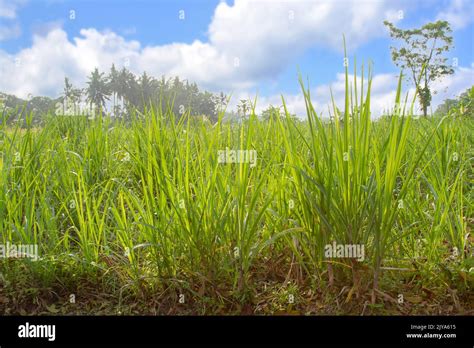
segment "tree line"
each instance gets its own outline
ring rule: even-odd
[[[135,111],[143,112],[152,107],[161,107],[163,111],[172,110],[176,116],[186,113],[193,115],[204,115],[212,121],[217,121],[218,112],[226,106],[228,99],[224,93],[216,94],[200,90],[196,83],[182,80],[178,77],[156,79],[145,72],[141,75],[137,76],[124,67],[119,71],[113,64],[108,75],[95,68],[87,78],[86,87],[82,89],[74,87],[66,76],[62,98],[73,103],[79,103],[84,100],[91,107],[95,108],[97,113],[108,113],[116,117],[125,117]]]
[[[31,116],[31,125],[41,125],[48,114],[59,115],[71,115],[71,104],[73,112],[80,109],[84,105],[93,110],[95,115],[106,115],[126,119],[133,113],[144,113],[151,108],[160,108],[164,112],[172,111],[178,118],[186,114],[193,116],[202,116],[212,122],[216,122],[219,112],[224,111],[229,101],[229,97],[222,92],[217,94],[201,90],[196,83],[181,79],[179,77],[167,78],[163,75],[159,80],[143,72],[139,77],[124,67],[119,70],[113,64],[108,73],[100,72],[98,68],[94,69],[87,78],[85,88],[79,88],[74,86],[68,77],[64,77],[64,86],[61,95],[57,98],[51,98],[44,96],[34,96],[29,95],[27,100],[22,99],[15,96],[0,92],[0,111],[4,117],[0,121],[5,118],[9,124],[22,120],[24,124],[27,117]],[[242,110],[246,113],[250,112],[250,108],[246,106],[249,101],[244,101]],[[226,112],[228,118],[236,119],[238,115],[232,112]],[[82,115],[79,111],[76,115]],[[239,114],[241,109],[239,105]]]

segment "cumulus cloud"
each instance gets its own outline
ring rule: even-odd
[[[452,0],[445,5],[443,10],[437,15],[437,19],[445,20],[449,22],[454,30],[462,29],[472,22],[474,19],[474,2],[471,0]]]
[[[444,100],[448,98],[452,99],[458,96],[462,93],[468,88],[474,85],[474,67],[471,63],[471,67],[459,67],[453,75],[449,75],[440,80],[433,84],[433,89],[437,91],[437,93],[433,95],[432,102],[433,106],[441,104]],[[436,109],[433,107],[433,112]]]
[[[298,0],[291,2],[271,2],[263,0],[236,0],[232,6],[224,2],[218,3],[208,29],[208,42],[195,41],[189,44],[179,43],[142,47],[138,42],[127,40],[111,31],[100,32],[92,28],[81,30],[79,36],[69,41],[64,30],[54,27],[46,34],[34,33],[33,46],[14,55],[10,55],[0,50],[0,59],[3,64],[3,78],[0,86],[2,90],[23,96],[36,93],[50,95],[59,93],[65,74],[77,83],[84,82],[79,78],[95,67],[107,70],[113,62],[119,66],[126,62],[135,73],[146,71],[154,75],[178,75],[198,83],[205,88],[213,90],[226,89],[245,89],[255,86],[258,82],[275,80],[278,74],[307,49],[315,45],[342,51],[342,34],[346,35],[348,48],[352,49],[382,34],[382,20],[393,16],[399,9],[392,6],[389,1],[350,2],[346,1],[312,2]],[[13,12],[4,6],[4,13],[13,17]],[[42,71],[50,74],[44,78]]]
[[[46,36],[34,34],[32,47],[20,51],[16,54],[12,55],[0,50],[0,73],[2,77],[0,81],[0,90],[25,98],[28,94],[39,95],[57,96],[62,89],[64,77],[68,75],[75,84],[83,84],[87,75],[96,67],[105,69],[122,57],[130,57],[137,54],[140,44],[135,41],[126,41],[112,32],[100,33],[93,29],[81,29],[81,37],[74,38],[72,42],[68,40],[67,33],[58,27],[48,32]]]
[[[307,49],[316,45],[343,52],[342,36],[345,35],[348,49],[353,49],[377,37],[384,35],[382,20],[389,18],[393,20],[393,13],[400,11],[400,5],[395,6],[390,1],[331,1],[319,2],[297,1],[290,2],[254,1],[237,0],[232,6],[223,1],[218,5],[208,31],[210,45],[220,52],[220,60],[227,64],[226,75],[235,81],[251,83],[259,79],[272,79],[285,67]],[[231,62],[237,58],[239,62],[239,69],[229,69]]]

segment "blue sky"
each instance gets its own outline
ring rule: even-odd
[[[374,67],[374,107],[380,108],[393,100],[397,70],[390,58],[390,38],[382,23],[385,18],[394,21],[402,28],[415,27],[440,18],[449,20],[453,29],[455,47],[449,54],[450,59],[456,58],[458,62],[456,74],[435,85],[443,92],[434,97],[437,104],[445,97],[456,95],[473,84],[474,1],[468,0],[425,0],[399,1],[370,0],[361,1],[339,0],[305,0],[283,1],[250,0],[224,1],[200,0],[79,1],[39,0],[0,0],[0,91],[24,97],[28,95],[46,95],[54,97],[61,93],[64,76],[69,76],[76,85],[83,85],[88,71],[96,66],[106,71],[113,62],[118,66],[126,65],[132,71],[138,74],[145,70],[153,75],[180,76],[196,82],[203,88],[216,92],[223,90],[239,99],[259,94],[261,107],[271,104],[279,104],[280,95],[284,94],[294,111],[301,111],[303,105],[297,81],[298,70],[308,77],[314,90],[317,106],[324,108],[330,86],[338,99],[343,92],[341,88],[342,57],[342,34],[346,34],[351,64],[355,55],[358,65],[372,60]]]

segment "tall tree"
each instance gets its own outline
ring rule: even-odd
[[[453,39],[450,33],[452,32],[448,22],[439,20],[441,21],[426,24],[420,28],[404,30],[396,27],[390,21],[384,21],[384,24],[389,28],[391,38],[401,41],[399,47],[391,47],[392,58],[396,65],[402,68],[411,71],[411,78],[417,89],[418,97],[423,113],[426,118],[428,109],[431,103],[431,98],[432,94],[430,88],[431,83],[445,75],[453,74],[454,70],[447,62],[448,58],[443,55],[453,46]]]
[[[149,107],[156,88],[156,82],[154,78],[149,76],[145,72],[138,78],[139,97],[139,101],[140,109],[144,110],[147,107]]]
[[[65,84],[63,92],[63,112],[65,115],[66,111],[70,111],[76,113],[76,105],[80,100],[82,92],[81,89],[75,88],[74,88],[72,84],[67,77],[65,77],[64,82]],[[73,111],[68,108],[73,107]]]
[[[118,86],[117,95],[121,100],[122,108],[129,108],[134,102],[135,104],[137,85],[136,79],[134,74],[124,67],[120,72],[118,76]]]
[[[105,107],[105,103],[109,98],[110,92],[107,80],[104,76],[104,73],[100,73],[96,67],[95,69],[88,78],[89,80],[87,83],[88,86],[86,90],[87,99],[91,106],[95,104],[96,111],[100,113]]]

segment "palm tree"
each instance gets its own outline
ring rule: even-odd
[[[135,97],[136,87],[135,75],[129,71],[124,67],[118,75],[117,80],[117,97],[121,99],[122,107],[123,109],[127,105],[127,106],[134,101]]]
[[[72,84],[66,76],[64,80],[65,84],[63,92],[63,113],[67,112],[66,111],[66,107],[68,107],[71,102],[74,106],[74,113],[76,113],[76,103],[80,101],[81,96],[82,92],[81,89],[74,88]]]
[[[140,97],[141,101],[140,105],[141,105],[144,111],[145,107],[149,105],[152,99],[152,97],[155,91],[157,84],[153,77],[149,77],[145,71],[140,77],[138,80],[138,84]]]
[[[91,109],[93,104],[96,106],[96,111],[100,113],[105,107],[105,103],[109,98],[110,93],[107,81],[108,80],[104,77],[104,73],[100,73],[96,67],[89,77],[88,86],[86,90],[87,100],[90,103]]]

